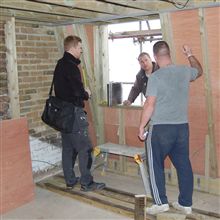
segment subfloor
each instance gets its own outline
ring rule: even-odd
[[[35,189],[35,198],[33,201],[7,213],[1,216],[1,220],[17,219],[21,220],[26,219],[32,220],[37,219],[58,219],[81,220],[79,219],[88,220],[86,219],[95,220],[101,219],[114,220],[127,220],[132,219],[103,209],[101,209],[96,207],[59,194],[37,187]],[[124,176],[108,172],[105,176],[102,176],[98,170],[94,172],[95,181],[105,182],[108,187],[115,188],[124,191],[131,192],[135,194],[143,194],[144,190],[142,181],[140,176],[139,178]],[[195,191],[193,199],[193,207],[199,209],[217,213],[220,213],[220,197],[213,195],[205,193]],[[170,202],[176,201],[178,195],[178,191],[176,187],[167,186],[167,194]]]

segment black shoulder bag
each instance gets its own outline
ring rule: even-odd
[[[52,96],[52,92],[54,83],[54,76],[53,78],[49,94],[49,98],[46,101],[45,107],[41,117],[42,121],[54,129],[64,133],[71,133],[73,128],[74,118],[74,106],[72,103],[64,101],[54,96]]]

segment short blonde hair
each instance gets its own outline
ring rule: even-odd
[[[67,51],[72,47],[73,47],[77,46],[79,42],[81,43],[82,41],[80,37],[72,35],[67,36],[64,40],[64,50]]]

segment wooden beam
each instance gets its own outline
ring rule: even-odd
[[[18,83],[17,59],[16,46],[15,25],[15,18],[13,17],[12,16],[11,20],[7,21],[5,25],[5,35],[6,55],[6,59],[7,61],[6,68],[8,75],[8,91],[10,99],[10,110],[11,118],[19,118],[20,116],[19,92]]]
[[[170,48],[171,54],[172,59],[175,64],[176,62],[176,56],[173,43],[173,38],[172,33],[173,33],[171,24],[170,13],[160,13],[161,28],[163,37],[163,41],[164,39],[168,44]],[[171,169],[170,167],[171,177],[171,183],[175,185],[177,181],[177,178],[176,169],[175,169],[173,164],[171,162]]]
[[[9,0],[11,1],[5,0],[1,0],[0,3],[0,7],[4,8],[4,7],[8,8],[15,9],[22,11],[22,9],[24,14],[29,11],[41,13],[45,13],[53,15],[54,14],[58,16],[59,18],[59,16],[81,18],[87,18],[94,17],[94,14],[96,13],[90,12],[83,12],[78,10],[74,10],[69,7],[55,6],[51,6],[48,4],[39,3],[35,2],[30,2],[23,0],[18,0],[20,1],[14,0]]]
[[[162,32],[163,40],[165,40],[168,44],[170,48],[172,59],[175,64],[176,62],[176,56],[173,43],[173,37],[172,32],[173,34],[172,28],[170,16],[170,13],[160,13],[161,28]]]
[[[82,39],[83,43],[82,42],[83,51],[83,55],[82,59],[84,66],[84,73],[86,77],[87,78],[83,80],[85,81],[92,93],[92,98],[91,98],[89,103],[92,114],[93,120],[93,124],[95,128],[97,141],[97,144],[100,144],[104,142],[104,128],[103,117],[102,108],[99,106],[97,94],[97,84],[92,65],[92,60],[90,56],[90,47],[88,39],[87,34],[83,25],[73,25],[73,29],[77,36],[78,36]]]
[[[119,123],[118,132],[119,140],[119,144],[124,145],[126,144],[125,137],[125,133],[124,116],[124,109],[122,108],[118,108],[119,116]],[[123,174],[124,173],[127,171],[127,165],[126,167],[127,163],[126,165],[127,158],[121,155],[119,156],[120,166],[120,170]]]
[[[103,26],[94,26],[94,71],[97,84],[97,93],[98,101],[101,105],[102,102],[107,100],[107,84],[109,81],[109,66],[108,47],[108,33],[107,26],[101,25]]]
[[[209,192],[209,186],[210,170],[210,148],[209,137],[210,136],[206,135],[205,140],[205,191],[208,192]]]
[[[139,37],[156,36],[161,36],[162,34],[161,29],[156,29],[154,30],[146,30],[132,31],[128,31],[120,32],[110,33],[109,35],[109,39],[114,39],[134,37]]]
[[[199,11],[200,33],[202,46],[203,66],[204,77],[205,83],[205,88],[206,104],[207,108],[208,124],[208,131],[210,151],[210,155],[209,162],[207,161],[205,162],[210,164],[209,169],[210,175],[213,177],[217,177],[218,173],[217,156],[216,151],[215,140],[214,121],[213,110],[212,93],[212,89],[210,79],[209,71],[210,67],[209,64],[209,60],[208,41],[206,28],[205,21],[204,9],[199,9]]]
[[[64,34],[65,36],[64,31],[64,27],[56,27],[55,32],[56,41],[60,57],[62,57],[64,52],[64,44],[63,42],[65,37]]]

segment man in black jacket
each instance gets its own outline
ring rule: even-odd
[[[62,141],[62,161],[64,176],[66,182],[67,188],[72,189],[79,180],[75,175],[74,171],[74,167],[77,155],[79,160],[79,169],[81,174],[80,181],[82,191],[91,191],[99,189],[103,189],[106,185],[103,183],[98,183],[94,182],[90,171],[92,163],[92,156],[91,158],[92,146],[91,141],[89,137],[88,130],[88,124],[86,112],[84,110],[84,100],[88,100],[91,94],[90,89],[84,89],[81,77],[80,70],[78,66],[80,63],[79,59],[82,53],[82,42],[80,38],[76,36],[70,36],[64,38],[64,47],[65,51],[63,56],[58,62],[55,69],[54,76],[54,82],[55,96],[65,101],[73,103],[75,107],[74,113],[75,115],[73,129],[72,133],[61,133]]]
[[[158,68],[157,64],[154,61],[153,63],[149,54],[145,52],[143,52],[138,56],[138,60],[141,67],[141,69],[136,76],[136,80],[133,86],[132,87],[128,97],[129,98],[122,103],[125,105],[130,105],[133,103],[140,93],[141,93],[145,96],[147,86],[148,78],[152,72],[156,71]]]

